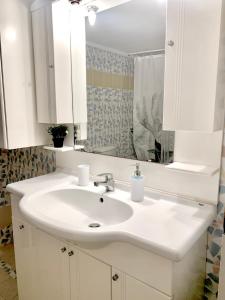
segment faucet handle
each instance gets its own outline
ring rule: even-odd
[[[97,176],[102,177],[104,176],[106,180],[106,181],[111,180],[113,180],[113,174],[111,173],[100,173],[102,174],[98,174]]]

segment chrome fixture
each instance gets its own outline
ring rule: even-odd
[[[173,40],[169,40],[168,42],[168,46],[173,47],[174,45],[174,41]]]
[[[165,49],[159,49],[155,50],[151,50],[136,52],[127,54],[129,55],[127,56],[145,56],[154,55],[165,54]]]
[[[100,177],[105,177],[105,179],[101,181],[96,181],[94,182],[94,186],[96,186],[96,187],[101,185],[105,186],[106,190],[106,192],[109,192],[114,191],[115,187],[115,183],[113,178],[113,174],[111,173],[105,173],[97,175]]]
[[[64,248],[61,248],[61,252],[63,253],[66,252],[67,248],[66,250],[66,247],[62,247]]]
[[[74,255],[74,252],[72,251],[71,250],[68,254],[70,257]]]
[[[114,280],[112,281],[117,281],[119,279],[119,275],[118,274],[114,274],[116,275],[113,275],[112,279]]]
[[[83,0],[70,0],[68,1],[72,4],[81,4],[79,3]]]
[[[93,6],[89,6],[87,7],[88,11],[88,17],[89,23],[92,27],[95,23],[96,21],[96,14],[99,8],[97,6],[91,5]]]

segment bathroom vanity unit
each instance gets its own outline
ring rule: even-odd
[[[195,202],[177,197],[154,193],[153,191],[146,191],[144,203],[135,203],[130,200],[130,193],[125,185],[117,186],[114,192],[103,195],[104,187],[94,187],[92,182],[88,187],[78,187],[76,177],[68,174],[56,172],[52,174],[8,185],[8,189],[12,194],[13,223],[19,294],[19,300],[41,299],[56,300],[86,300],[90,299],[95,300],[166,300],[173,299],[178,300],[201,299],[205,274],[206,250],[206,231],[214,216],[215,212],[214,206]]]

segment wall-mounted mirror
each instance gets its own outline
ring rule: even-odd
[[[166,14],[166,1],[154,0],[132,0],[103,11],[98,11],[98,7],[88,7],[90,16],[86,18],[87,83],[87,110],[88,114],[87,133],[87,140],[81,142],[84,146],[84,151],[100,154],[160,163],[168,163],[173,160],[174,132],[162,131],[164,80],[165,48]]]

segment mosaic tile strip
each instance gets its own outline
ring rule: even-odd
[[[17,278],[16,271],[8,264],[4,262],[5,261],[0,258],[0,268],[8,274],[11,278],[15,279]]]
[[[0,245],[5,245],[12,244],[13,242],[13,231],[11,223],[10,225],[2,229],[0,229]]]
[[[208,242],[207,253],[206,274],[205,295],[205,299],[210,300],[216,300],[218,292],[219,278],[220,265],[221,253],[222,237],[224,232],[225,202],[225,152],[223,151],[221,163],[221,175],[220,182],[219,197],[217,209],[217,216],[213,223],[208,230]],[[225,145],[225,138],[223,141],[223,148]]]
[[[55,171],[55,154],[49,151],[45,150],[41,147],[33,147],[31,148],[25,148],[21,149],[9,150],[0,149],[0,206],[9,205],[10,203],[10,198],[9,194],[6,190],[7,184],[18,181],[42,175]]]
[[[56,165],[55,157],[55,153],[50,151],[45,150],[41,147],[33,147],[29,148],[25,148],[12,150],[8,150],[0,149],[0,207],[3,206],[10,205],[10,194],[6,190],[7,184],[15,182],[46,174],[55,171]],[[4,245],[12,242],[12,230],[10,226],[0,231],[0,245]]]

